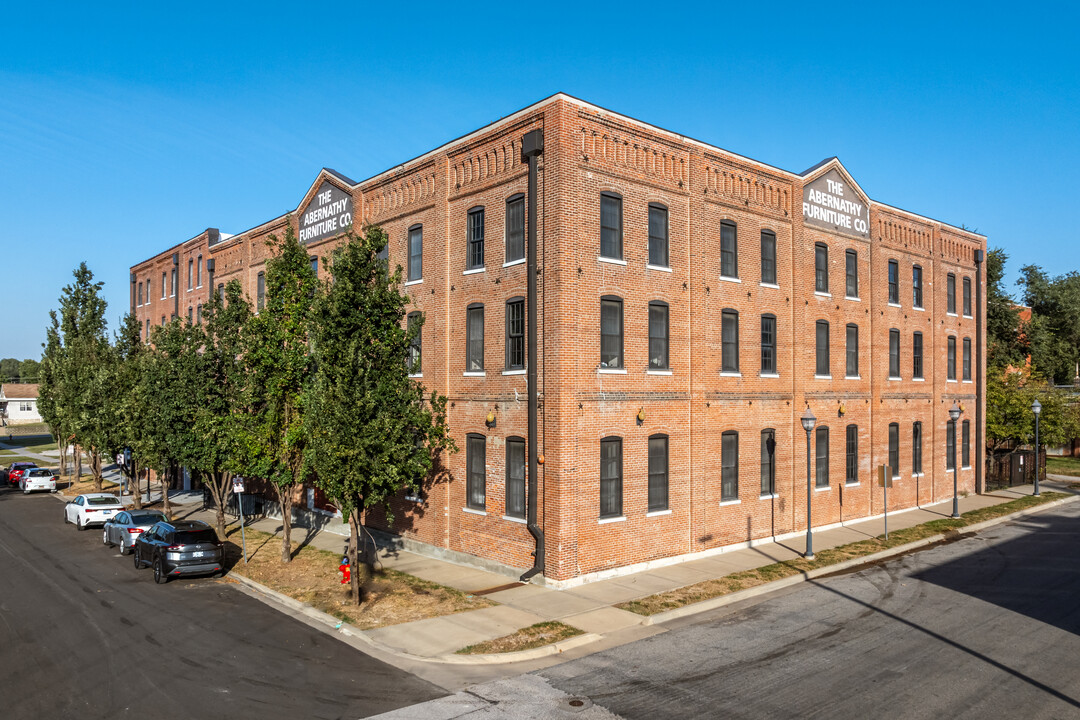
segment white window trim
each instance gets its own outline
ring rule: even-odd
[[[651,511],[646,513],[646,517],[657,517],[664,516],[673,514],[671,508],[664,510]]]
[[[921,312],[925,312],[925,307],[923,306],[914,306],[913,304],[913,309]]]
[[[861,302],[861,298],[857,296],[849,296],[845,295],[845,300],[853,301],[857,302]]]
[[[737,371],[720,371],[719,374],[722,377],[742,377],[741,372]]]
[[[844,379],[849,380],[861,380],[861,375],[846,375],[845,374]]]
[[[523,375],[527,373],[527,369],[514,369],[510,370],[503,370],[502,375],[506,376],[519,375]]]
[[[417,374],[409,374],[408,377],[411,378],[422,378],[424,374],[420,373],[415,373]]]
[[[670,266],[662,266],[651,264],[646,264],[646,269],[649,270],[661,271],[665,272],[672,273],[673,271]]]
[[[600,262],[614,264],[623,266],[627,266],[627,261],[623,259],[611,258],[604,256],[597,256],[597,261]]]
[[[888,376],[887,379],[889,381],[901,381],[903,380],[902,376]]]
[[[925,378],[924,376],[922,377],[913,377],[912,376],[911,381],[916,382],[925,382]]]
[[[957,380],[955,379],[946,379],[946,382],[949,383],[957,383]]]
[[[720,507],[732,506],[741,504],[741,499],[737,498],[738,499],[725,501],[720,501],[719,504]]]
[[[972,468],[972,466],[968,465],[967,466],[961,465],[960,470],[971,470]]]
[[[759,373],[759,377],[766,378],[771,378],[776,379],[782,377],[777,373]]]
[[[479,510],[466,507],[462,507],[462,511],[466,513],[483,516],[487,516],[487,512],[483,510]]]
[[[827,375],[823,375],[815,374],[814,377],[816,379],[827,380],[831,380],[832,378],[831,374]]]
[[[422,283],[424,278],[420,278],[420,279],[408,281],[402,285],[406,287]]]
[[[521,523],[523,524],[527,523],[527,518],[519,518],[511,516],[505,515],[501,519],[517,523]]]
[[[857,480],[853,482],[849,482],[845,481],[844,486],[844,487],[849,488],[854,487],[858,487],[861,485],[861,481]]]
[[[832,298],[832,294],[829,292],[815,291],[814,294],[819,297]]]
[[[946,315],[950,317],[958,317],[957,313],[953,312],[946,312]]]
[[[962,383],[965,384],[972,384],[973,382],[973,380],[962,380]]]
[[[527,259],[522,257],[521,259],[509,261],[504,263],[501,267],[510,267],[526,263]]]
[[[482,266],[481,267],[470,269],[464,270],[461,275],[471,275],[486,272],[486,266]]]
[[[919,472],[921,473],[912,473],[911,478],[915,479],[916,478],[920,478],[925,476],[925,473]]]
[[[626,515],[621,516],[606,518],[602,518],[598,519],[598,524],[605,524],[618,522],[622,522],[626,520]]]
[[[486,377],[486,371],[466,371],[462,373],[464,377]]]
[[[761,500],[770,500],[779,498],[779,494],[775,493],[771,493],[773,494],[768,494],[760,495],[759,498]]]
[[[763,287],[775,289],[780,289],[779,284],[773,283],[760,282],[759,285]]]
[[[719,281],[740,284],[743,282],[739,277],[735,276],[728,276],[720,275],[718,278]]]
[[[974,316],[972,315],[967,314],[963,314],[962,317],[968,319],[973,319]]]
[[[815,486],[814,491],[817,492],[822,492],[831,490],[831,485],[828,485],[820,487]]]
[[[612,374],[623,375],[627,374],[627,370],[624,368],[620,369],[610,368],[599,368],[598,366],[597,371],[598,374]]]
[[[888,302],[887,304],[889,307],[900,308],[903,306],[899,303]]]
[[[645,374],[652,375],[669,376],[673,375],[673,371],[669,369],[665,370],[661,369],[647,369]]]

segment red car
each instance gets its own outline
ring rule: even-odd
[[[35,463],[31,462],[22,461],[12,463],[8,469],[8,480],[10,485],[18,486],[20,478],[25,470],[37,467]]]

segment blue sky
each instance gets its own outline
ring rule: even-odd
[[[187,3],[177,10],[143,4],[58,2],[41,9],[26,2],[5,10],[5,41],[0,47],[0,201],[5,219],[0,249],[5,288],[0,316],[0,357],[39,357],[48,315],[78,262],[85,260],[105,286],[111,330],[128,306],[128,267],[211,226],[236,233],[292,209],[324,165],[361,180],[559,91],[785,169],[800,171],[836,154],[872,198],[984,233],[1010,255],[1009,283],[1023,264],[1034,263],[1057,275],[1079,267],[1074,209],[1080,181],[1080,11],[1076,4],[775,2],[759,4],[508,4],[326,3],[322,5]]]

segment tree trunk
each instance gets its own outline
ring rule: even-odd
[[[167,518],[171,518],[171,508],[168,495],[169,475],[174,465],[171,463],[164,467],[159,478],[159,483],[161,488],[163,507],[163,511]]]
[[[67,475],[68,469],[68,463],[67,444],[66,440],[58,439],[57,442],[59,452],[60,472],[61,476]]]
[[[102,457],[100,451],[92,447],[89,454],[90,466],[93,479],[95,492],[101,492],[103,483],[102,468]]]
[[[130,483],[133,496],[133,505],[135,509],[142,509],[142,503],[139,479],[139,470],[137,461],[133,458],[131,462],[130,471]]]
[[[358,552],[360,533],[360,509],[354,506],[349,515],[350,532],[349,557],[349,563],[351,570],[350,598],[355,605],[360,606],[362,598],[361,594],[360,571],[358,560],[359,556]]]
[[[293,490],[296,484],[292,483],[285,486],[275,484],[281,510],[282,520],[282,562],[287,563],[291,562],[291,515],[293,504]]]
[[[80,446],[76,444],[73,449],[75,457],[74,460],[74,477],[73,482],[76,483],[80,481],[82,472],[82,450]]]
[[[210,480],[209,487],[216,506],[216,519],[217,529],[219,536],[223,541],[226,538],[225,513],[225,505],[228,487],[231,482],[232,476],[232,472],[213,472],[207,474]]]

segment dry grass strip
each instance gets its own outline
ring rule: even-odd
[[[1000,504],[963,513],[960,519],[946,518],[891,532],[887,541],[881,536],[816,552],[814,561],[798,558],[732,574],[616,605],[616,607],[647,616],[754,587],[790,576],[833,565],[851,559],[869,555],[936,535],[958,531],[967,526],[1013,513],[1031,507],[1069,497],[1065,493],[1047,492],[1038,497],[1028,496]]]
[[[584,633],[582,630],[557,621],[549,621],[535,624],[519,630],[512,634],[459,649],[456,654],[490,654],[516,652],[552,644]]]

